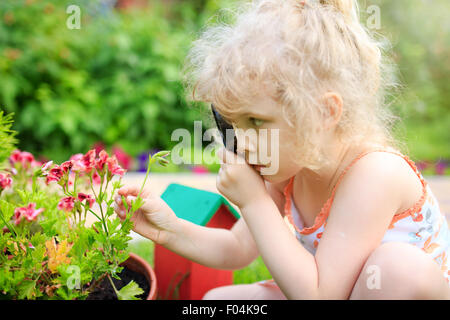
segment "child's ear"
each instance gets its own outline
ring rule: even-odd
[[[322,100],[326,111],[326,115],[324,121],[324,129],[327,130],[337,125],[341,118],[343,109],[343,101],[341,97],[338,93],[334,92],[328,92],[323,96]]]

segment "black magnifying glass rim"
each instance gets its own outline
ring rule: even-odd
[[[223,143],[227,149],[235,153],[237,153],[237,145],[236,136],[234,135],[234,131],[233,126],[224,120],[214,107],[214,106],[211,102],[211,110],[213,114],[216,124],[217,127],[220,132],[222,137]],[[233,130],[233,134],[234,142],[232,146],[227,146],[226,141],[226,130],[228,129]]]

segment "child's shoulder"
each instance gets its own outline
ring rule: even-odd
[[[410,182],[415,181],[419,182],[421,185],[419,174],[413,161],[408,157],[402,153],[392,148],[385,148],[381,149],[368,150],[360,154],[360,158],[355,159],[353,167],[361,174],[365,172],[371,175],[385,175],[393,180]]]
[[[385,149],[383,150],[376,150],[366,153],[356,161],[348,171],[343,180],[348,180],[342,186],[345,191],[354,192],[354,190],[363,184],[369,187],[377,188],[384,187],[386,191],[391,190],[397,192],[401,198],[399,212],[407,209],[413,206],[422,195],[423,191],[423,185],[418,173],[413,162],[406,156],[394,149]]]

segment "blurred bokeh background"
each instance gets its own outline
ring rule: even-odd
[[[205,129],[212,124],[210,115],[202,105],[189,106],[184,99],[181,78],[181,69],[190,44],[207,21],[215,21],[218,10],[233,5],[233,0],[0,0],[0,108],[7,113],[14,113],[14,129],[18,131],[19,149],[31,152],[42,160],[51,159],[58,163],[77,153],[84,153],[92,147],[103,147],[116,154],[121,162],[131,170],[139,170],[145,167],[145,152],[157,149],[169,149],[176,144],[170,138],[174,128],[185,128],[193,132],[193,120],[203,120]],[[410,156],[426,174],[450,174],[450,19],[450,2],[446,0],[368,0],[359,2],[363,20],[368,18],[367,8],[374,5],[380,8],[381,23],[378,31],[392,42],[392,54],[398,66],[402,87],[393,99],[392,109],[403,119],[396,129],[396,135],[407,143]],[[66,12],[69,5],[80,6],[81,20],[80,29],[69,29],[66,24],[70,14]],[[218,165],[204,165],[192,167],[171,165],[154,169],[176,172],[190,170],[217,171]]]

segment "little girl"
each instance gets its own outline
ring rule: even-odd
[[[383,102],[387,88],[396,84],[390,82],[380,43],[376,42],[359,22],[357,3],[350,0],[256,0],[241,5],[233,25],[222,24],[205,30],[189,51],[186,76],[193,100],[213,103],[218,112],[240,132],[247,130],[277,132],[280,141],[275,147],[248,136],[237,135],[238,155],[223,149],[218,153],[223,162],[217,178],[217,189],[239,208],[242,216],[231,230],[202,227],[178,218],[163,200],[146,192],[144,205],[133,217],[136,232],[195,262],[218,269],[239,269],[248,265],[260,255],[272,276],[272,280],[249,284],[219,287],[207,292],[204,299],[450,299],[449,272],[450,234],[446,220],[429,186],[412,161],[402,153],[390,132],[394,117]],[[279,153],[278,172],[265,176],[261,170],[269,165],[257,157],[270,149]],[[130,201],[138,194],[138,187],[125,187],[118,192]],[[116,213],[124,217],[123,206],[118,196]],[[243,156],[246,161],[234,161]]]

